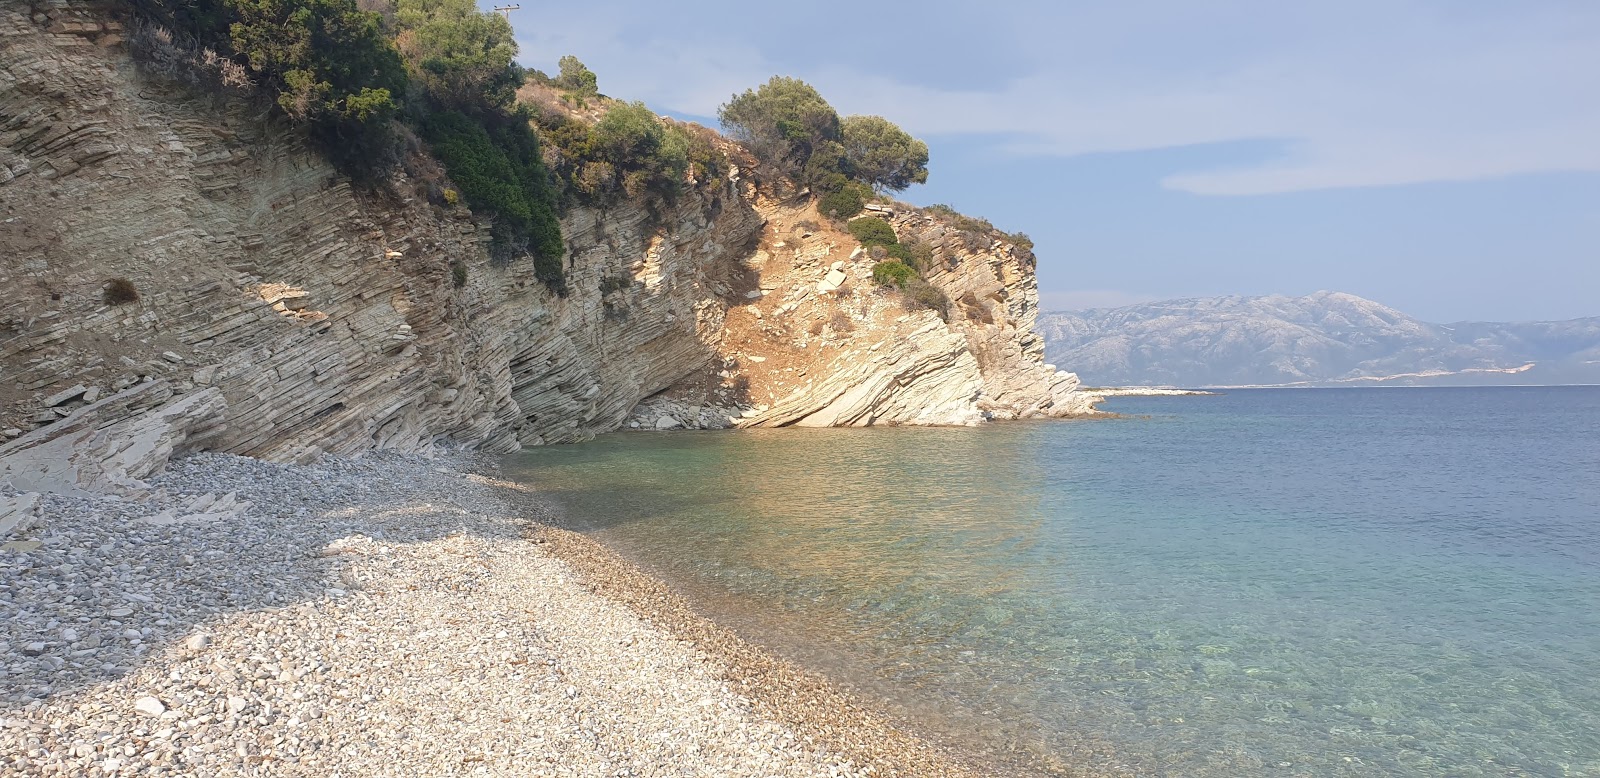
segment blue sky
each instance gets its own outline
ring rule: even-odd
[[[710,117],[729,96],[779,73],[810,81],[843,113],[881,114],[930,143],[930,182],[901,196],[917,204],[944,202],[1035,237],[1044,307],[1066,309],[1187,296],[1348,291],[1432,321],[1548,319],[1600,315],[1600,1],[1401,0],[1285,3],[1280,0],[1128,0],[1119,3],[923,2],[764,4],[721,0],[698,3],[594,2],[526,5],[513,15],[525,65],[551,71],[560,55],[574,53],[599,75],[602,92],[679,116]]]

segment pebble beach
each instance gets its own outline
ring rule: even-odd
[[[174,461],[142,499],[45,495],[41,524],[0,552],[0,768],[4,775],[103,776],[850,776],[986,774],[961,753],[918,737],[840,689],[785,663],[692,612],[670,589],[582,535],[554,527],[538,492],[497,479],[493,462],[459,454],[370,456],[290,466],[209,452]]]

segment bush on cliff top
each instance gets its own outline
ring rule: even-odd
[[[928,147],[887,120],[876,116],[841,117],[814,87],[798,79],[776,76],[759,87],[734,96],[719,108],[718,117],[729,135],[746,146],[759,160],[825,196],[840,191],[846,182],[860,182],[879,192],[898,191],[927,180]]]
[[[471,0],[327,0],[129,0],[140,22],[172,30],[192,50],[244,65],[250,79],[280,114],[303,128],[338,168],[360,182],[385,180],[401,156],[403,134],[395,120],[404,117],[430,145],[474,211],[494,219],[492,252],[502,259],[523,250],[533,254],[536,276],[559,291],[562,287],[562,247],[554,187],[526,114],[511,109],[515,88],[524,81],[510,27],[500,16],[479,12]],[[219,79],[185,79],[197,85]],[[160,44],[163,36],[145,36]]]
[[[390,125],[408,82],[402,59],[383,29],[380,15],[359,10],[354,0],[131,0],[136,13],[196,41],[196,46],[245,63],[251,81],[264,89],[281,115],[304,127],[339,168],[359,180],[373,180],[395,161],[395,136]]]

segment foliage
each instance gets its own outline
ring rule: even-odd
[[[898,288],[903,288],[912,280],[918,278],[917,271],[898,260],[891,260],[875,263],[872,269],[873,280],[880,285],[892,285]]]
[[[117,306],[138,301],[141,297],[132,281],[124,277],[116,277],[108,280],[102,291],[102,301],[108,306]]]
[[[471,208],[493,219],[494,252],[501,258],[522,250],[533,253],[536,276],[561,290],[563,244],[556,215],[556,195],[526,114],[510,110],[516,88],[524,81],[509,24],[497,14],[479,13],[473,0],[354,0],[130,0],[139,22],[171,31],[163,35],[150,34],[148,45],[168,63],[184,51],[200,52],[190,58],[205,65],[210,50],[224,63],[248,62],[242,77],[220,64],[204,79],[229,85],[253,81],[284,116],[305,127],[334,163],[357,179],[373,180],[388,172],[400,156],[406,131],[395,121],[402,113],[428,143]],[[430,191],[453,206],[456,191],[435,188]]]
[[[1017,257],[1026,265],[1035,264],[1037,260],[1034,250],[1035,245],[1031,238],[1025,233],[1017,232],[1006,237],[1014,244]]]
[[[913,257],[908,247],[903,244],[896,243],[883,246],[885,256],[891,259],[900,261],[908,265],[912,265]]]
[[[813,156],[820,153],[819,163],[843,158],[839,115],[814,88],[799,79],[775,76],[764,85],[735,96],[719,108],[718,118],[732,137],[746,145],[757,158],[786,174],[809,182],[823,172],[816,166],[807,168]]]
[[[599,284],[599,290],[603,296],[612,294],[630,288],[633,284],[632,278],[624,273],[620,275],[607,275],[602,277]]]
[[[468,279],[468,270],[466,264],[459,260],[455,260],[450,263],[453,287],[458,289],[465,287]]]
[[[554,80],[555,85],[581,98],[594,97],[599,95],[597,76],[573,55],[565,55],[558,62],[559,74]]]
[[[893,123],[879,116],[850,116],[841,121],[841,137],[846,167],[856,179],[871,185],[877,191],[902,191],[912,184],[927,182],[929,151],[925,143],[910,136]]]
[[[863,192],[866,188],[862,185],[850,182],[833,191],[823,195],[818,202],[818,209],[821,214],[834,220],[848,220],[860,213],[865,205],[866,195],[870,194],[870,190]]]
[[[862,217],[849,222],[847,229],[863,246],[881,245],[886,246],[897,245],[898,240],[892,227],[886,222],[881,219],[873,217]]]
[[[513,101],[515,89],[523,82],[523,72],[514,62],[517,49],[509,22],[498,14],[480,13],[472,0],[399,0],[396,12],[397,46],[405,60],[411,79],[437,103],[458,109],[479,107],[504,108]]]
[[[237,18],[229,27],[233,50],[248,59],[250,68],[277,91],[277,104],[291,119],[367,122],[392,115],[398,106],[393,99],[404,92],[406,77],[398,52],[384,35],[377,14],[358,11],[353,0],[226,0]]]
[[[908,301],[915,305],[932,310],[942,318],[948,321],[950,302],[947,295],[941,290],[919,277],[907,283],[903,290],[906,295]]]
[[[918,241],[913,241],[903,245],[906,251],[906,256],[902,261],[924,274],[935,267],[935,252],[931,245]]]
[[[724,182],[728,167],[727,160],[702,128],[663,121],[642,103],[615,103],[593,127],[560,112],[546,111],[536,117],[542,136],[556,148],[551,158],[554,172],[565,181],[573,194],[582,202],[606,204],[622,196],[635,197],[654,195],[669,202],[683,190],[690,178],[719,188]]]
[[[202,90],[221,93],[234,92],[248,94],[255,86],[244,66],[210,48],[200,45],[194,36],[176,33],[160,24],[136,17],[128,26],[128,42],[130,53],[148,71],[162,78],[183,83]]]
[[[396,157],[396,137],[390,125],[408,81],[400,55],[383,30],[379,14],[359,10],[354,0],[132,0],[133,9],[143,20],[168,28],[202,50],[211,49],[226,59],[247,61],[247,79],[264,89],[278,111],[307,128],[312,138],[320,142],[332,161],[354,177],[368,180],[387,170]]]
[[[735,95],[719,108],[718,117],[728,134],[748,148],[761,162],[813,189],[821,198],[819,209],[835,218],[848,218],[861,210],[854,201],[865,201],[872,192],[897,191],[927,180],[928,147],[880,116],[854,116],[843,119],[813,87],[798,79],[776,76],[760,87]],[[862,192],[845,191],[851,182],[866,185]]]
[[[542,161],[537,141],[524,116],[515,115],[502,121],[485,124],[456,111],[437,111],[426,116],[419,128],[473,210],[495,216],[493,235],[497,254],[504,256],[524,249],[533,255],[536,277],[557,289],[563,288],[562,257],[564,250],[549,174]]]

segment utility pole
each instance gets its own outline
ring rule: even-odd
[[[502,14],[509,24],[509,17],[511,11],[520,9],[520,4],[512,4],[510,5],[493,7],[494,12]]]

